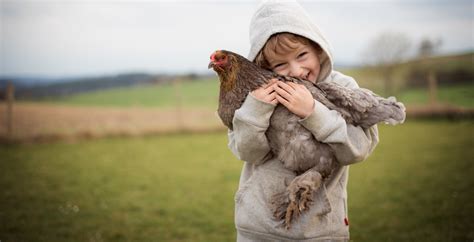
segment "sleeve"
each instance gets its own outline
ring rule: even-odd
[[[330,110],[325,106],[319,102],[315,100],[314,110],[313,113],[304,119],[300,120],[300,123],[312,133],[318,141],[329,144],[333,150],[339,163],[342,165],[347,165],[362,161],[370,155],[378,143],[378,130],[376,124],[368,129],[364,129],[358,126],[347,124],[340,114],[336,111]],[[338,82],[350,88],[358,88],[358,86],[354,79],[338,73],[332,77],[335,78],[339,78]]]
[[[229,130],[228,135],[229,142],[228,147],[237,158],[241,160],[256,164],[261,164],[267,160],[271,154],[269,145],[265,133],[269,125],[269,120],[276,106],[256,99],[251,95],[249,94],[240,109],[235,111],[233,122],[233,131]]]

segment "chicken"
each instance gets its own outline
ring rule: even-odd
[[[218,50],[213,53],[208,68],[213,68],[220,80],[220,88],[218,110],[218,114],[225,126],[232,130],[232,121],[236,110],[240,108],[249,92],[259,88],[267,83],[273,78],[286,82],[292,82],[304,85],[312,94],[314,98],[330,109],[338,111],[347,123],[367,128],[380,122],[385,122],[395,125],[403,122],[405,118],[405,106],[392,97],[387,99],[381,97],[366,89],[360,88],[352,89],[330,82],[319,82],[315,84],[308,81],[286,76],[279,75],[271,71],[263,69],[238,54],[224,50]],[[292,221],[311,206],[313,196],[325,181],[339,165],[333,152],[329,145],[316,140],[310,131],[305,128],[297,121],[301,118],[290,112],[284,105],[278,104],[275,109],[270,119],[270,125],[265,134],[272,152],[275,157],[283,163],[284,167],[295,172],[296,177],[289,183],[284,191],[276,194],[272,197],[270,206],[274,217],[289,229]]]

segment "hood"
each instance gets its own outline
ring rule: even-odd
[[[320,74],[317,81],[326,79],[332,71],[333,62],[329,44],[307,13],[296,1],[280,1],[273,0],[269,1],[265,1],[259,5],[251,20],[249,34],[251,47],[248,57],[249,60],[254,61],[258,53],[263,47],[269,38],[274,34],[282,32],[287,32],[299,35],[307,38],[320,45],[324,53],[320,56],[321,68]]]

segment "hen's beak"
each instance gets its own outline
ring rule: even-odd
[[[208,69],[212,68],[213,66],[214,68],[214,62],[212,61],[210,61],[208,65]]]

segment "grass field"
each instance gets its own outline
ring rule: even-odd
[[[474,81],[473,83],[460,86],[454,86],[444,87],[439,90],[438,96],[438,100],[443,103],[453,104],[458,106],[474,108]],[[412,89],[401,92],[398,98],[404,102],[408,104],[424,104],[429,103],[429,97],[428,92],[424,89]]]
[[[241,162],[235,159],[226,146],[226,133],[217,132],[205,134],[175,135],[135,138],[111,138],[71,143],[59,143],[24,145],[0,145],[0,187],[0,241],[235,241],[233,218],[233,198],[240,174]],[[367,161],[351,166],[349,185],[349,207],[351,226],[351,239],[355,241],[472,241],[474,237],[474,197],[472,191],[474,184],[474,149],[474,125],[473,121],[453,122],[441,121],[411,122],[395,127],[380,125],[380,142],[376,150]]]
[[[203,80],[198,80],[169,84],[138,86],[127,88],[118,88],[75,95],[62,98],[48,98],[41,101],[78,106],[95,106],[118,107],[131,107],[135,106],[146,107],[173,107],[177,105],[181,105],[187,107],[216,107],[217,105],[219,84],[217,79],[207,79]]]
[[[140,86],[129,88],[121,88],[75,95],[63,98],[51,98],[43,100],[43,102],[65,105],[82,106],[126,107],[156,107],[165,108],[174,107],[178,105],[185,107],[200,107],[216,109],[218,100],[218,83],[217,79],[207,79],[205,80],[197,80],[190,82],[184,82],[177,85],[166,85]],[[440,87],[438,91],[438,102],[451,104],[466,107],[474,107],[474,84],[465,84],[465,85],[446,87]],[[398,99],[407,104],[413,104],[417,105],[429,103],[427,89],[414,89],[402,91],[397,95]]]

